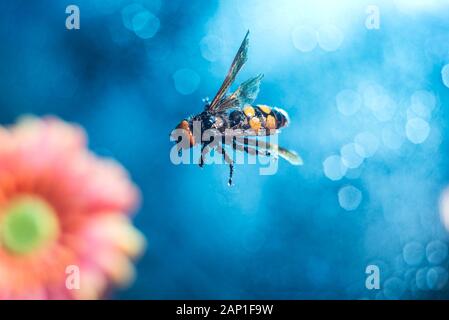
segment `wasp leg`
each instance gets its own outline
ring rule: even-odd
[[[182,149],[180,145],[179,146],[179,142],[176,146],[177,150],[178,157],[181,157],[182,155]]]
[[[210,145],[210,143],[203,143],[201,149],[201,154],[199,162],[199,166],[202,168],[204,166],[204,162],[211,148]]]
[[[247,137],[244,137],[242,142],[244,145],[248,145],[253,146],[258,148],[262,148],[268,150],[270,149],[271,145],[267,142],[261,140],[255,139],[251,139]]]
[[[255,156],[260,155],[269,157],[272,154],[267,150],[259,149],[257,146],[253,147],[247,144],[242,144],[244,145],[238,144],[234,141],[232,146],[234,150],[246,152],[247,153]]]
[[[203,142],[202,145],[201,150],[201,154],[199,162],[199,166],[202,168],[204,165],[205,160],[211,149],[215,148],[218,142],[217,142],[219,134],[218,134],[215,132],[207,142]]]
[[[303,165],[303,159],[295,152],[288,149],[282,147],[276,144],[271,143],[254,139],[249,139],[245,137],[245,142],[250,145],[254,145],[258,146],[258,147],[271,152],[276,158],[280,156],[281,157],[289,162],[294,165]]]
[[[248,137],[244,137],[242,143],[246,146],[250,146],[255,148],[261,152],[260,150],[264,150],[270,157],[272,155],[276,157],[277,155],[278,149],[278,145],[256,139],[249,139]]]
[[[229,186],[232,186],[232,181],[234,168],[234,164],[233,161],[226,152],[222,146],[223,145],[217,145],[216,149],[217,151],[218,152],[223,155],[223,157],[226,163],[229,164],[230,171],[229,175],[229,179],[228,182]]]
[[[224,143],[231,146],[234,150],[239,151],[245,152],[251,155],[258,155],[269,156],[271,155],[269,151],[267,150],[261,150],[254,144],[249,144],[245,142],[247,141],[238,141],[244,144],[238,144],[234,138],[232,142],[232,143],[228,141],[222,142]]]

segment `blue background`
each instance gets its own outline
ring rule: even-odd
[[[448,298],[447,233],[440,221],[438,203],[441,193],[449,182],[447,147],[449,89],[443,85],[441,70],[449,62],[448,7],[443,1],[315,1],[220,1],[134,1],[142,5],[129,7],[132,1],[14,1],[0,2],[0,122],[8,125],[24,114],[54,114],[65,120],[80,123],[88,132],[90,148],[98,154],[115,158],[125,166],[142,192],[143,203],[134,221],[148,239],[147,251],[137,264],[137,279],[130,288],[116,291],[111,298],[124,299],[286,298],[351,299]],[[202,99],[216,92],[247,29],[251,30],[249,60],[237,79],[239,83],[259,73],[265,74],[257,102],[282,107],[290,113],[291,123],[278,138],[281,143],[299,152],[306,163],[300,168],[280,160],[277,175],[261,176],[256,165],[237,165],[235,172],[235,187],[227,187],[228,168],[223,165],[208,166],[201,170],[195,165],[173,165],[168,155],[172,146],[167,136],[180,119],[203,110]],[[366,131],[375,137],[375,154],[364,159],[350,152],[356,135]],[[65,9],[68,4],[77,4],[81,12],[81,30],[67,30]],[[365,268],[371,264],[380,266],[381,290],[367,290]],[[380,11],[380,30],[370,30],[365,27],[367,4],[377,5]],[[349,150],[347,164],[357,168],[329,167],[331,178],[325,172],[328,157],[335,155],[334,160]],[[330,36],[316,40],[307,36],[330,24]],[[406,130],[408,121],[416,117],[424,120]],[[415,100],[422,101],[423,111],[412,109]]]

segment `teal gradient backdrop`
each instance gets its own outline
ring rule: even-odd
[[[448,298],[448,237],[439,215],[439,198],[449,181],[448,132],[449,82],[449,46],[449,4],[444,1],[276,1],[204,1],[154,0],[74,1],[81,13],[80,30],[65,29],[65,1],[27,1],[19,0],[0,3],[0,123],[10,124],[23,114],[52,114],[83,125],[89,136],[89,146],[94,152],[120,160],[141,190],[144,201],[134,222],[147,237],[148,249],[137,265],[137,278],[132,287],[114,292],[111,297],[116,299],[299,298],[334,298],[351,299]],[[261,176],[256,165],[236,165],[233,188],[227,187],[227,166],[176,166],[171,163],[169,133],[180,120],[203,109],[202,98],[214,96],[247,29],[250,33],[249,60],[237,79],[237,84],[259,73],[265,74],[257,102],[284,108],[290,115],[292,124],[281,133],[278,141],[300,152],[305,165],[297,168],[280,159],[276,175]],[[365,289],[365,268],[372,264],[380,267],[381,290]],[[367,18],[379,9],[380,29],[367,29]]]

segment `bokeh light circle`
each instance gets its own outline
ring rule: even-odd
[[[342,45],[344,38],[343,32],[340,29],[333,25],[325,25],[320,27],[317,33],[317,38],[319,46],[324,50],[330,52],[335,51]]]
[[[160,22],[158,18],[150,12],[145,10],[136,14],[132,19],[132,23],[133,29],[136,35],[143,39],[148,39],[153,37],[158,31],[160,26]]]
[[[355,149],[358,154],[362,157],[367,158],[372,157],[377,151],[379,147],[380,143],[378,138],[373,134],[369,132],[362,132],[358,134],[357,135],[354,140],[355,144]]]
[[[338,193],[338,198],[340,206],[347,211],[353,211],[357,209],[362,201],[363,195],[362,197],[362,192],[357,188],[351,185],[349,185],[341,188]]]
[[[431,242],[426,246],[426,256],[429,263],[434,264],[439,264],[443,262],[446,258],[448,254],[448,247],[446,244],[439,240],[435,240]]]
[[[396,102],[389,96],[385,94],[377,97],[377,102],[375,106],[372,110],[373,113],[377,120],[382,122],[386,122],[391,120],[395,114],[397,107]]]
[[[200,82],[200,76],[194,71],[188,68],[184,68],[179,70],[174,73],[173,78],[175,87],[178,92],[184,95],[190,94],[197,90]]]
[[[141,4],[133,3],[123,8],[121,12],[122,14],[122,20],[124,25],[128,30],[133,31],[134,31],[133,24],[133,19],[136,14],[143,12],[147,11],[146,10]]]
[[[443,84],[447,87],[449,88],[449,64],[448,64],[443,67],[441,72]]]
[[[405,292],[406,288],[406,286],[405,282],[401,279],[397,277],[393,277],[388,279],[387,279],[384,284],[383,295],[384,293],[385,298],[394,300],[399,299],[402,297]]]
[[[222,39],[214,35],[210,35],[203,37],[201,41],[200,42],[200,50],[203,58],[211,62],[217,61],[223,53],[223,43]]]
[[[315,30],[309,27],[304,26],[301,26],[297,27],[293,30],[291,35],[293,44],[296,49],[302,52],[309,52],[313,50],[317,45],[317,35]]]
[[[423,245],[422,244],[418,242],[413,241],[406,244],[403,249],[403,258],[406,263],[410,266],[416,266],[420,265],[424,258],[425,253],[425,249]]]
[[[429,268],[425,267],[424,268],[420,268],[416,273],[415,279],[416,285],[419,290],[428,290],[428,286],[427,275]]]
[[[449,232],[449,188],[447,188],[441,193],[439,204],[440,218],[444,225],[447,231],[448,230]]]
[[[439,290],[443,289],[446,285],[448,281],[449,277],[448,273],[443,267],[438,266],[429,268],[426,275],[427,287],[432,290]]]
[[[362,164],[364,159],[357,151],[357,149],[361,149],[354,143],[350,143],[343,146],[340,151],[343,164],[349,168],[353,169],[357,168]]]
[[[428,123],[424,120],[420,118],[414,118],[408,120],[406,126],[406,133],[407,137],[412,143],[416,144],[420,144],[426,141],[430,133],[430,127]]]
[[[336,181],[337,181],[342,179],[346,173],[347,172],[347,168],[343,163],[341,157],[337,155],[332,155],[325,159],[323,163],[323,169],[325,176],[331,180]]]
[[[340,113],[346,116],[350,116],[355,114],[360,108],[362,103],[362,99],[360,95],[355,91],[351,90],[343,90],[338,93],[336,100],[337,107]]]
[[[434,94],[428,91],[420,90],[413,93],[411,97],[411,104],[410,109],[413,113],[419,117],[426,119],[430,119],[433,111],[436,105],[436,99]]]

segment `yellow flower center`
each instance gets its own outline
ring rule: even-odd
[[[48,244],[57,238],[59,231],[59,226],[57,217],[52,207],[50,207],[46,201],[38,197],[32,196],[22,196],[12,200],[8,206],[4,210],[0,211],[0,245],[12,253],[17,254],[26,254],[37,250]]]

